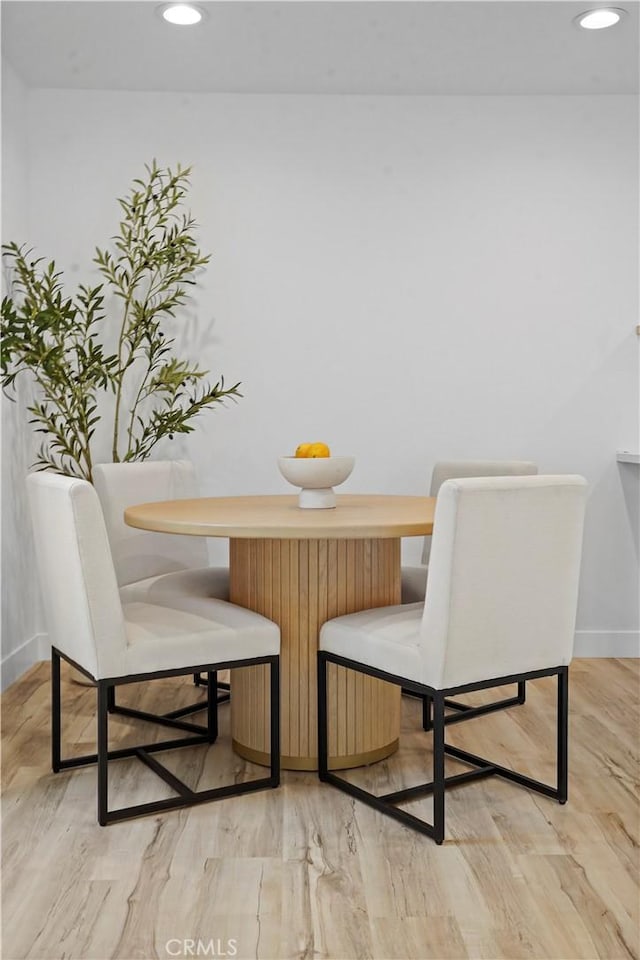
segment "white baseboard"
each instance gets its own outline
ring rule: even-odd
[[[628,658],[640,658],[640,631],[576,631],[574,649],[574,656],[592,658],[605,657]]]
[[[48,636],[45,632],[35,635],[1,660],[0,667],[0,688],[2,692],[23,674],[36,662],[50,659],[50,649]]]

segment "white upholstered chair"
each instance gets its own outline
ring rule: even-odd
[[[153,602],[169,593],[187,596],[205,596],[229,600],[229,568],[209,566],[206,538],[149,532],[131,527],[124,523],[124,510],[133,504],[178,499],[191,499],[199,496],[195,471],[192,462],[183,460],[96,464],[93,469],[93,482],[101,502],[119,588],[123,602],[135,599]]]
[[[205,538],[148,532],[128,526],[124,521],[124,510],[133,504],[178,499],[191,499],[199,496],[195,470],[191,461],[182,460],[96,464],[93,469],[93,482],[101,502],[122,602],[139,601],[157,603],[169,602],[178,595],[186,609],[197,611],[202,598],[229,599],[229,567],[210,567]],[[229,684],[218,682],[217,698],[220,703],[229,699]],[[202,679],[196,674],[194,679],[199,685]]]
[[[429,496],[436,498],[443,483],[450,479],[499,476],[523,476],[538,474],[537,464],[529,461],[483,460],[461,460],[435,462],[432,473]],[[429,556],[431,547],[431,536],[426,536],[423,541],[421,564],[417,566],[403,566],[401,572],[401,602],[405,604],[424,601],[428,572]],[[523,704],[526,699],[526,682],[518,683],[516,695],[477,707],[458,701],[447,699],[445,706],[456,713],[446,714],[445,722],[450,723],[462,721],[478,715],[518,704]],[[426,696],[423,700],[423,729],[427,730],[431,729],[431,700]]]
[[[319,778],[442,843],[445,826],[445,787],[494,774],[565,803],[567,799],[568,667],[572,657],[586,491],[585,479],[577,476],[528,476],[447,480],[438,494],[425,602],[375,609],[335,618],[321,628],[318,658]],[[433,701],[433,781],[377,797],[327,770],[327,663],[335,663],[398,685]],[[548,785],[445,743],[444,709],[447,696],[547,676],[558,677],[556,785]],[[434,823],[427,823],[396,805],[433,793]],[[471,772],[445,777],[445,755],[471,766]]]
[[[536,475],[539,471],[535,463],[527,461],[467,460],[436,462],[432,470],[429,497],[437,497],[441,486],[446,480],[471,477]],[[401,573],[401,603],[423,602],[425,596],[431,541],[431,536],[424,537],[420,566],[403,566]]]
[[[279,627],[264,617],[224,601],[210,598],[196,609],[180,594],[160,605],[145,599],[121,599],[103,517],[95,489],[86,481],[50,473],[35,473],[27,478],[41,586],[52,652],[52,765],[54,771],[98,762],[98,820],[101,825],[143,814],[153,813],[279,785]],[[159,751],[197,744],[213,743],[217,736],[217,706],[215,697],[209,696],[206,726],[189,723],[168,715],[159,719],[162,724],[195,734],[190,737],[113,750],[108,747],[108,714],[114,688],[137,681],[190,674],[196,671],[206,673],[211,694],[218,669],[238,668],[259,663],[269,664],[271,682],[271,767],[269,776],[208,790],[193,791],[154,759]],[[97,754],[63,760],[61,752],[60,663],[61,656],[97,684]],[[113,761],[134,755],[165,780],[178,796],[113,810],[108,810],[108,765]]]

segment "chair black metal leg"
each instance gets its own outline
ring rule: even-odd
[[[433,699],[433,838],[438,845],[443,844],[445,827],[445,743],[444,736],[445,730],[444,697],[441,693],[436,693]]]
[[[407,811],[398,809],[388,797],[378,797],[364,790],[328,769],[327,688],[327,659],[331,662],[335,662],[332,656],[323,651],[319,651],[317,660],[318,692],[318,758],[320,779],[333,785],[344,792],[382,813],[411,827],[441,843],[444,837],[444,790],[445,786],[444,769],[444,712],[443,697],[439,694],[438,717],[438,729],[434,731],[434,743],[438,742],[438,758],[436,763],[438,783],[434,791],[434,784],[429,784],[430,792],[434,792],[434,807],[438,821],[438,834],[434,824],[427,823]],[[349,664],[355,670],[355,665]],[[411,787],[409,793],[414,792]]]
[[[108,819],[108,725],[110,689],[105,680],[98,680],[97,729],[98,803],[98,821],[101,826],[107,825]]]
[[[210,743],[214,743],[218,735],[218,715],[217,708],[218,704],[217,697],[217,671],[212,671],[207,673],[207,682],[208,686],[207,695],[207,725],[208,739]]]
[[[549,668],[450,688],[450,694],[464,694],[509,684],[518,684],[518,696],[510,699],[511,704],[526,696],[525,683],[529,680],[557,676],[558,687],[557,722],[557,783],[552,785],[539,781],[447,743],[445,737],[446,724],[466,716],[462,705],[461,717],[445,715],[445,709],[451,702],[442,691],[326,651],[318,651],[318,729],[319,775],[321,779],[380,812],[434,839],[437,844],[443,844],[445,833],[445,791],[476,780],[497,776],[562,803],[567,801],[568,757],[568,667]],[[399,685],[411,695],[422,699],[424,707],[423,719],[431,723],[433,731],[433,780],[380,795],[368,791],[328,770],[327,697],[327,663],[333,663],[356,672]],[[401,803],[412,801],[429,794],[433,795],[433,823],[429,823],[396,806]],[[448,756],[468,765],[472,770],[445,777],[445,760]],[[467,709],[476,715],[503,707],[507,701],[499,701],[482,707]]]
[[[183,807],[247,793],[280,785],[280,694],[279,655],[243,661],[225,661],[225,668],[240,668],[261,664],[270,665],[271,709],[271,758],[269,775],[250,780],[196,792],[155,759],[154,754],[167,750],[212,743],[217,738],[217,665],[203,666],[200,671],[207,676],[208,700],[203,706],[207,711],[208,726],[197,727],[192,724],[194,736],[166,741],[155,741],[110,751],[108,726],[110,705],[115,703],[114,689],[119,685],[170,676],[185,676],[180,670],[164,671],[158,675],[148,674],[129,675],[121,679],[101,679],[95,683],[97,690],[97,753],[63,759],[61,755],[61,719],[60,664],[61,656],[82,672],[86,672],[69,658],[52,648],[52,765],[54,770],[71,769],[90,764],[97,764],[97,805],[98,821],[101,826],[141,816],[155,814]],[[116,809],[109,811],[108,782],[108,762],[136,757],[168,784],[177,796]],[[167,725],[167,717],[116,707],[114,712]]]
[[[557,702],[557,779],[558,799],[560,804],[566,804],[568,797],[568,667],[564,666],[558,673]]]
[[[270,662],[270,750],[271,754],[270,759],[271,785],[276,788],[280,782],[280,681],[279,658],[275,656]]]
[[[317,676],[318,690],[317,699],[318,721],[318,773],[320,781],[326,781],[328,772],[327,711],[327,660],[321,652],[318,657],[317,670]]]
[[[433,728],[432,715],[432,698],[429,696],[425,696],[422,700],[422,711],[423,709],[422,725],[424,731],[429,731]]]
[[[517,685],[518,691],[517,700],[519,704],[524,704],[526,701],[526,681],[519,681]]]
[[[61,769],[61,698],[60,675],[60,655],[57,650],[52,649],[51,654],[51,727],[52,769],[55,774]]]
[[[230,701],[230,684],[222,681],[218,681],[216,693],[218,704]],[[202,674],[194,673],[193,676],[193,683],[197,686],[207,686],[207,679]]]

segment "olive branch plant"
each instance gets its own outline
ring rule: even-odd
[[[145,166],[146,177],[134,179],[127,195],[118,199],[122,213],[118,234],[111,238],[113,250],[97,249],[93,262],[104,280],[96,286],[81,285],[71,297],[65,293],[62,273],[41,258],[32,258],[33,250],[13,242],[3,245],[3,257],[12,274],[11,293],[3,298],[1,312],[2,352],[0,362],[0,384],[7,397],[15,399],[15,378],[29,370],[36,385],[36,396],[27,408],[36,432],[44,435],[34,466],[92,480],[92,440],[98,423],[103,417],[104,395],[113,394],[112,461],[145,460],[162,438],[193,431],[192,420],[205,409],[240,395],[238,383],[226,389],[223,376],[213,385],[206,380],[208,372],[173,355],[175,338],[165,336],[163,326],[187,301],[187,287],[195,284],[195,275],[211,258],[202,254],[194,237],[196,222],[183,208],[189,185],[190,168],[160,168],[155,161]],[[103,339],[108,325],[106,298],[110,293],[122,312],[115,352],[109,352]]]

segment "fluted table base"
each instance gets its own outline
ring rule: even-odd
[[[327,619],[364,609],[400,602],[400,539],[231,539],[230,544],[230,600],[262,614],[281,625],[281,759],[284,769],[317,770],[317,720],[316,659],[319,629]],[[329,764],[335,770],[378,761],[397,750],[400,721],[400,688],[330,664],[329,669]],[[261,666],[232,671],[231,728],[234,748],[238,754],[256,763],[268,764],[269,714],[268,672]]]

